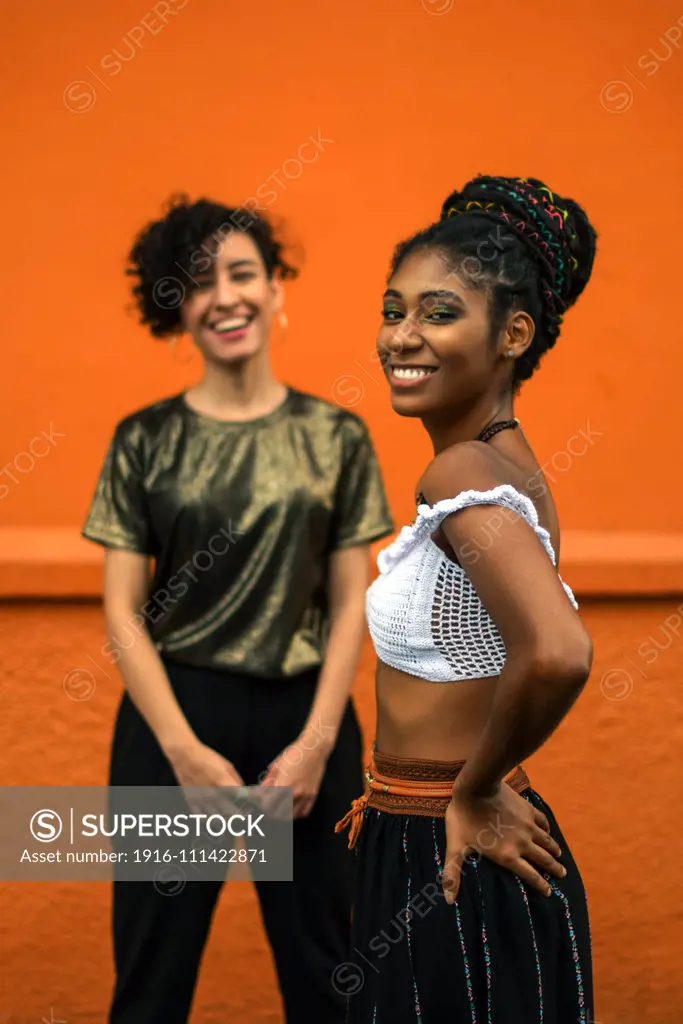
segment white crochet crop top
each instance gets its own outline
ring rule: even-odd
[[[409,674],[431,682],[451,682],[498,676],[506,662],[506,650],[498,630],[483,606],[465,570],[442,551],[431,537],[448,515],[472,505],[499,505],[511,510],[524,518],[533,529],[554,565],[555,555],[548,531],[541,527],[533,501],[510,485],[501,485],[489,491],[463,491],[455,497],[440,501],[433,506],[419,504],[415,523],[403,528],[396,540],[379,554],[377,562],[380,573],[366,593],[366,612],[369,630],[377,656],[383,663]],[[572,590],[562,583],[574,608],[578,608]]]

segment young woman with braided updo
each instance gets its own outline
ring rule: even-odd
[[[337,828],[350,827],[350,845],[358,851],[353,970],[348,1019],[355,1024],[442,1024],[589,1024],[593,1011],[589,922],[582,879],[550,808],[533,787],[520,763],[539,749],[570,709],[588,679],[593,652],[570,589],[558,575],[559,530],[557,512],[537,461],[513,412],[514,395],[558,337],[564,311],[579,297],[592,273],[596,236],[583,211],[535,179],[477,177],[446,199],[439,222],[399,246],[394,256],[378,343],[395,413],[421,419],[436,453],[418,484],[417,517],[378,558],[380,574],[367,592],[367,619],[378,657],[376,741],[365,792]]]

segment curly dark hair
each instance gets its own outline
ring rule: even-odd
[[[157,339],[178,334],[182,329],[180,306],[195,277],[208,271],[223,239],[233,231],[239,231],[252,238],[262,258],[269,278],[276,276],[281,279],[297,277],[298,270],[283,257],[284,245],[276,238],[273,226],[267,218],[246,208],[228,207],[203,198],[193,202],[184,194],[172,196],[166,203],[164,217],[146,225],[138,235],[130,252],[126,273],[138,280],[131,288],[141,321]]]
[[[513,385],[518,386],[532,375],[542,357],[556,342],[565,311],[576,302],[590,278],[596,250],[596,233],[582,208],[573,201],[559,196],[538,179],[478,176],[450,195],[443,204],[440,221],[396,247],[391,268],[392,275],[408,255],[418,249],[439,249],[447,264],[473,286],[486,288],[490,295],[492,336],[496,337],[508,314],[514,310],[525,310],[536,324],[534,337],[527,351],[515,361]]]

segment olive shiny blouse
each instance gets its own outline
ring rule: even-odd
[[[222,422],[192,411],[182,394],[155,403],[121,420],[110,444],[82,535],[105,546],[146,554],[154,560],[154,575],[144,613],[149,633],[164,657],[195,666],[231,669],[260,677],[275,678],[293,675],[322,663],[328,631],[327,570],[331,551],[370,542],[394,531],[373,446],[363,421],[353,413],[317,397],[289,388],[284,402],[270,414],[248,422]]]

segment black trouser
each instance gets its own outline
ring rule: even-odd
[[[361,736],[353,705],[349,703],[310,817],[294,822],[294,882],[256,882],[262,914],[274,957],[288,1024],[333,1024],[344,1021],[345,1003],[331,982],[334,967],[349,959],[353,858],[348,854],[346,837],[334,834],[334,826],[363,789]],[[109,1024],[186,1024],[202,955],[222,882],[189,881],[177,896],[164,895],[150,882],[115,881],[113,919],[116,984]],[[181,707],[199,740],[231,760],[247,785],[255,785],[272,760],[299,735],[311,706],[317,682],[317,670],[292,678],[272,681],[166,663],[167,672]],[[126,694],[120,707],[114,733],[110,785],[177,785],[177,780],[150,730]]]

